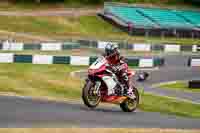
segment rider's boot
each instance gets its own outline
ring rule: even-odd
[[[134,93],[133,92],[132,87],[131,89],[132,84],[131,79],[129,79],[127,72],[123,73],[122,75],[124,82],[124,96],[126,96],[132,99],[135,99],[136,97]]]
[[[126,88],[125,86],[124,95],[125,96],[126,96],[132,99],[135,99],[136,97],[134,93],[133,92],[132,88],[127,86]]]

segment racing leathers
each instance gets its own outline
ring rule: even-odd
[[[114,72],[118,78],[119,82],[124,86],[124,95],[132,95],[132,93],[129,91],[132,90],[131,88],[129,90],[129,87],[131,87],[131,82],[128,72],[128,66],[126,62],[124,61],[124,57],[120,57],[116,59],[107,59],[108,63],[108,67],[109,65],[108,69],[111,69],[113,73]]]

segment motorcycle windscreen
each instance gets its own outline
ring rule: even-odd
[[[106,63],[106,59],[104,57],[100,57],[93,63],[92,64],[89,68],[90,69],[98,69],[103,65]]]
[[[108,89],[108,95],[114,94],[115,93],[114,89],[117,84],[115,80],[114,82],[114,79],[110,76],[103,76],[102,78]]]

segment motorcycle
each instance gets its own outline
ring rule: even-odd
[[[131,86],[133,92],[135,96],[135,98],[134,99],[127,96],[123,96],[125,90],[123,84],[119,82],[118,78],[109,68],[108,70],[108,65],[107,61],[105,57],[100,57],[90,66],[88,70],[88,74],[85,85],[84,86],[82,90],[82,99],[85,105],[90,108],[94,108],[98,106],[100,102],[104,102],[109,103],[120,105],[120,108],[125,112],[132,112],[136,110],[139,104],[139,94],[138,89],[133,86]],[[118,87],[113,90],[114,91],[112,95],[108,95],[108,90],[107,86],[108,86],[103,79],[106,79],[107,75],[108,76],[112,77],[112,80],[108,81],[111,86],[116,86]],[[134,72],[129,70],[128,73],[128,74],[130,77],[134,76]]]

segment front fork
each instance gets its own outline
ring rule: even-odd
[[[92,94],[93,95],[100,96],[101,92],[100,94],[100,90],[101,82],[99,81],[92,81],[93,83],[94,88],[93,86],[91,91],[90,89],[90,91]],[[90,78],[86,79],[86,82],[89,82],[90,79],[88,79]]]
[[[101,82],[100,81],[96,81],[95,84],[93,92],[95,95],[100,96],[100,90]]]

